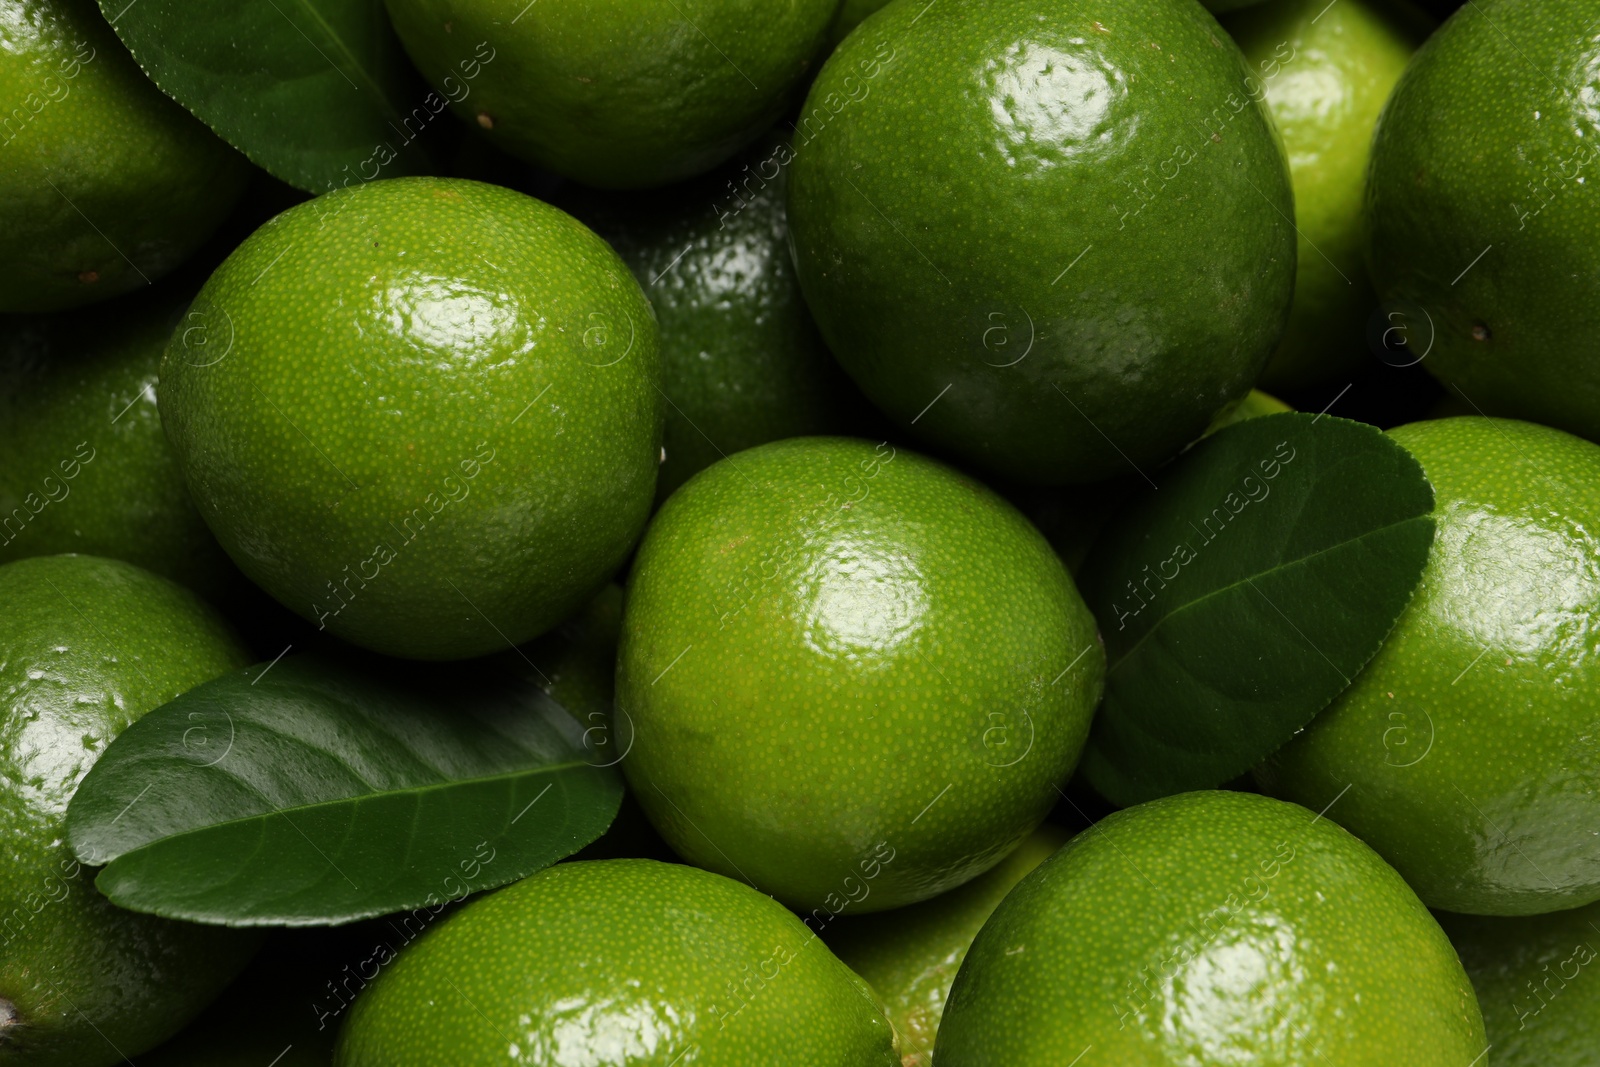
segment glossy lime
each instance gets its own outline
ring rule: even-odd
[[[865,979],[883,1000],[902,1043],[903,1067],[929,1067],[941,1017],[955,976],[975,936],[1000,902],[1018,882],[1065,843],[1070,833],[1049,823],[1042,824],[999,865],[965,885],[927,901],[881,915],[864,918],[842,918],[825,939],[840,959]]]
[[[1367,320],[1376,302],[1363,259],[1365,236],[1362,206],[1373,129],[1387,96],[1432,23],[1402,0],[1345,0],[1330,7],[1327,0],[1276,0],[1230,16],[1224,23],[1254,69],[1252,88],[1265,98],[1284,143],[1292,174],[1298,243],[1294,300],[1288,326],[1260,381],[1268,389],[1296,389],[1321,384],[1355,369],[1371,357],[1366,340]]]
[[[807,1067],[899,1067],[893,1033],[867,988],[795,916],[751,888],[699,869],[647,860],[612,860],[559,865],[471,904],[400,954],[355,1004],[335,1052],[338,1067],[488,1067],[493,1064],[744,1067],[756,1064],[803,1064]]]
[[[1537,421],[1591,438],[1600,438],[1600,198],[1594,194],[1600,167],[1600,110],[1594,99],[1596,70],[1600,67],[1600,32],[1591,0],[1475,0],[1459,9],[1418,52],[1385,108],[1375,137],[1368,193],[1369,265],[1380,295],[1405,310],[1414,352],[1423,348],[1414,331],[1425,329],[1432,339],[1423,367],[1484,411]]]
[[[1600,774],[1594,725],[1600,713],[1600,447],[1546,426],[1472,416],[1415,423],[1390,431],[1418,459],[1435,490],[1435,540],[1419,588],[1384,645],[1347,691],[1257,772],[1271,791],[1318,809],[1348,789],[1328,815],[1361,837],[1398,869],[1431,907],[1480,914],[1529,914],[1570,908],[1600,899],[1600,797],[1591,785]]]
[[[259,942],[252,934],[171,922],[116,909],[93,889],[93,871],[79,863],[62,841],[66,804],[97,757],[123,728],[179,693],[247,662],[248,656],[219,617],[187,590],[127,563],[88,556],[32,557],[0,566],[0,759],[0,1062],[9,1067],[107,1067],[138,1055],[173,1034],[212,999],[245,963]]]
[[[1493,1050],[1493,1067],[1592,1067],[1600,1050],[1600,964],[1600,904],[1534,917],[1481,917],[1440,913],[1437,917],[1455,946],[1475,988]]]
[[[175,457],[162,429],[155,396],[160,361],[180,309],[169,296],[152,300],[136,295],[87,312],[15,319],[0,325],[0,562],[32,556],[74,552],[127,560],[213,597],[225,587],[233,570],[191,501]]]
[[[934,1058],[939,1067],[999,1064],[1073,1064],[1077,1067],[1300,1067],[1323,1063],[1347,1067],[1461,1067],[1483,1063],[1484,1030],[1472,989],[1445,935],[1412,891],[1376,854],[1336,825],[1303,808],[1249,793],[1212,791],[1176,795],[1118,812],[1075,838],[1020,883],[996,910],[971,947],[947,1004]]]
[[[649,306],[626,267],[600,239],[563,212],[504,188],[457,180],[419,178],[380,181],[329,194],[286,211],[253,234],[211,277],[175,334],[161,368],[160,401],[166,427],[200,511],[230,555],[251,578],[293,610],[340,637],[388,654],[444,660],[486,653],[534,637],[569,616],[601,587],[625,558],[649,514],[659,456],[661,408],[656,326]]]
[[[452,102],[454,109],[507,152],[588,184],[608,188],[645,188],[691,177],[723,163],[777,120],[821,59],[837,0],[572,0],[386,0],[401,40],[420,69]]]
[[[1114,0],[1092,7],[1047,0],[955,0],[933,4],[893,3],[863,24],[827,61],[796,122],[788,213],[800,281],[825,340],[865,393],[893,419],[923,440],[998,475],[1045,484],[1092,481],[1159,464],[1200,434],[1223,406],[1248,392],[1282,330],[1291,297],[1295,253],[1289,173],[1265,107],[1249,98],[1245,60],[1199,4],[1161,0]]]
[[[1044,818],[1079,755],[1104,674],[1103,651],[1086,605],[1046,541],[1018,512],[983,485],[940,464],[892,446],[840,438],[794,438],[739,453],[696,476],[661,508],[639,549],[628,587],[618,668],[618,715],[633,724],[633,751],[621,764],[639,800],[669,844],[691,862],[751,882],[825,927],[834,916],[897,907],[952,889],[998,863]]]
[[[42,312],[86,304],[136,289],[167,273],[190,255],[222,220],[243,189],[250,168],[241,157],[147,80],[91,0],[3,0],[0,4],[0,218],[0,312]]]
[[[863,401],[823,343],[800,293],[788,247],[783,192],[792,150],[785,141],[769,138],[759,143],[746,158],[698,181],[647,195],[596,194],[578,200],[569,208],[610,242],[636,274],[660,323],[663,388],[667,402],[658,498],[662,500],[690,477],[723,457],[768,441],[795,436],[848,432]]]

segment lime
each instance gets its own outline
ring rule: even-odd
[[[33,1067],[109,1067],[148,1050],[176,1032],[211,1000],[244,965],[260,941],[251,933],[172,922],[115,908],[93,888],[93,875],[63,843],[67,802],[105,747],[131,722],[202,682],[244,665],[248,657],[221,619],[186,589],[124,562],[73,554],[20,560],[0,566],[0,694],[0,831],[6,843],[0,870],[0,1064]]]
[[[1224,21],[1255,71],[1251,88],[1264,96],[1285,144],[1293,182],[1298,245],[1294,300],[1288,327],[1260,381],[1270,389],[1296,389],[1319,384],[1352,370],[1369,357],[1366,336],[1367,319],[1376,301],[1364,264],[1363,192],[1374,126],[1388,95],[1432,22],[1400,0],[1281,0],[1248,8]]]
[[[1047,823],[1041,825],[999,865],[965,885],[933,899],[881,915],[842,918],[826,940],[838,956],[869,983],[884,1001],[904,1047],[903,1067],[929,1067],[941,1017],[956,974],[976,934],[1015,884],[1063,845],[1070,835],[1059,827]]]
[[[851,34],[825,64],[796,123],[788,214],[800,282],[825,341],[868,397],[908,432],[993,474],[1043,484],[1093,481],[1158,465],[1201,434],[1219,411],[1248,391],[1281,335],[1292,294],[1296,239],[1288,168],[1265,106],[1250,97],[1251,71],[1230,39],[1199,4],[1152,0],[1114,0],[1088,7],[1054,0],[949,0],[890,4]]]
[[[86,304],[134,290],[171,271],[203,243],[238,199],[250,172],[247,161],[149,82],[91,0],[5,0],[0,5],[0,96],[7,110],[0,118],[0,147],[5,157],[0,183],[0,312],[44,312]]]
[[[1075,838],[1015,887],[978,934],[954,983],[934,1053],[939,1067],[991,1064],[1071,1064],[1081,1067],[1298,1067],[1321,1062],[1346,1067],[1462,1067],[1481,1062],[1487,1043],[1471,985],[1442,930],[1399,876],[1361,842],[1309,810],[1253,794],[1209,790],[1177,795],[1115,813]]]
[[[1420,585],[1383,647],[1344,693],[1257,772],[1270,791],[1319,809],[1344,792],[1330,815],[1384,855],[1432,908],[1483,914],[1526,914],[1571,908],[1600,899],[1600,799],[1587,784],[1600,775],[1600,753],[1591,742],[1600,694],[1600,446],[1543,426],[1474,416],[1413,423],[1390,431],[1417,458],[1435,489],[1436,535]]]
[[[393,960],[356,1003],[335,1050],[338,1067],[484,1067],[500,1063],[726,1067],[801,1063],[810,1067],[899,1067],[892,1030],[865,986],[793,915],[751,888],[694,868],[645,859],[563,863],[479,900],[437,926]]]
[[[156,408],[156,387],[160,360],[181,307],[164,293],[160,298],[128,297],[86,312],[15,319],[0,341],[0,562],[32,556],[74,552],[127,560],[213,597],[224,589],[234,571],[192,503]]]
[[[777,120],[822,54],[838,0],[794,0],[778,5],[736,0],[386,0],[394,24],[412,59],[460,113],[507,152],[593,186],[616,188],[654,187],[702,173],[725,161]]]
[[[1093,620],[1059,559],[1027,520],[990,490],[951,469],[893,446],[839,438],[794,438],[739,453],[698,474],[661,507],[638,552],[627,591],[618,669],[617,715],[633,734],[632,754],[621,763],[640,802],[671,847],[691,862],[752,883],[806,914],[820,932],[838,915],[897,907],[952,889],[998,863],[1045,817],[1080,754],[1105,667]]]
[[[1438,914],[1438,919],[1455,946],[1478,994],[1495,1067],[1592,1067],[1600,1040],[1600,984],[1591,980],[1600,949],[1600,906],[1594,906],[1537,916],[1510,918]]]
[[[385,653],[431,659],[471,657],[532,638],[571,614],[600,589],[628,554],[650,511],[659,456],[661,406],[655,321],[635,281],[611,249],[569,215],[501,187],[457,180],[418,178],[380,181],[328,194],[288,210],[258,230],[215,271],[180,325],[162,365],[160,401],[167,432],[202,515],[245,573],[288,607],[340,637]]]
[[[1593,439],[1600,438],[1600,199],[1594,195],[1595,164],[1600,163],[1600,118],[1593,101],[1597,52],[1593,0],[1474,0],[1457,11],[1420,49],[1392,94],[1375,134],[1367,200],[1371,276],[1390,310],[1405,317],[1412,351],[1427,352],[1422,366],[1480,410],[1536,421]]]
[[[663,499],[694,474],[729,454],[785,437],[849,432],[866,405],[824,345],[799,290],[789,252],[783,192],[792,150],[785,140],[765,138],[742,160],[702,179],[649,194],[577,194],[565,206],[609,241],[631,268],[655,310],[660,328],[663,388],[667,401],[658,499]]]

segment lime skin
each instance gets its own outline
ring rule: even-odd
[[[0,1062],[8,1067],[109,1067],[153,1047],[182,1028],[240,971],[260,943],[254,933],[174,922],[115,908],[94,889],[92,869],[78,862],[63,841],[67,803],[106,746],[128,725],[181,693],[249,661],[226,624],[190,591],[125,562],[75,554],[26,558],[0,567],[0,755]]]
[[[1057,825],[1043,823],[999,865],[962,886],[932,899],[890,912],[863,917],[842,917],[826,939],[839,958],[865,979],[882,999],[904,1047],[903,1067],[929,1067],[942,1013],[957,972],[979,930],[1012,888],[1067,841],[1071,834]]]
[[[1439,913],[1437,917],[1454,944],[1477,993],[1496,1067],[1593,1067],[1600,1044],[1600,983],[1593,981],[1596,962],[1600,959],[1600,904],[1577,909],[1529,917],[1488,917]]]
[[[822,56],[838,0],[792,0],[778,5],[755,0],[422,0],[386,0],[395,28],[416,65],[452,102],[453,109],[509,154],[595,187],[633,189],[660,186],[708,171],[726,160],[776,122]]]
[[[1367,189],[1368,263],[1379,294],[1405,320],[1410,350],[1427,353],[1422,366],[1481,411],[1535,421],[1593,439],[1600,438],[1600,199],[1594,195],[1595,175],[1600,172],[1600,121],[1590,96],[1600,52],[1591,0],[1475,0],[1459,9],[1419,50],[1385,106],[1375,134]]]
[[[698,471],[735,452],[785,437],[848,433],[860,426],[869,408],[825,346],[800,293],[788,247],[784,197],[785,177],[792,150],[786,141],[774,137],[761,139],[744,158],[698,180],[642,194],[580,192],[560,204],[604,237],[629,265],[651,302],[660,327],[663,389],[667,402],[657,500],[663,500]]]
[[[504,188],[459,180],[419,178],[375,182],[329,194],[284,212],[251,235],[213,274],[176,331],[163,362],[159,394],[162,418],[200,512],[241,570],[285,605],[338,637],[389,654],[429,660],[481,655],[537,636],[579,608],[621,565],[648,518],[659,459],[661,408],[656,323],[636,281],[605,243],[562,211]]]
[[[1287,151],[1293,181],[1298,245],[1294,301],[1287,328],[1259,382],[1265,389],[1292,390],[1323,384],[1371,358],[1366,341],[1367,319],[1376,302],[1364,261],[1363,194],[1374,126],[1388,96],[1418,44],[1433,26],[1404,0],[1347,0],[1329,7],[1328,0],[1284,0],[1252,7],[1223,20],[1254,69]]]
[[[801,286],[827,344],[867,396],[908,433],[991,474],[1044,485],[1094,481],[1160,463],[1199,436],[1222,407],[1249,391],[1282,331],[1292,294],[1296,247],[1288,169],[1265,108],[1247,89],[1248,68],[1231,39],[1199,4],[1169,0],[1112,0],[1088,7],[1059,0],[956,0],[934,4],[891,4],[864,22],[825,63],[797,120],[789,189],[789,222]]]
[[[0,94],[8,109],[0,118],[0,145],[6,164],[0,171],[0,312],[45,312],[84,305],[138,289],[170,272],[199,247],[225,217],[245,187],[250,168],[246,160],[150,83],[91,0],[6,0],[0,7]]]
[[[1348,788],[1328,816],[1355,833],[1393,864],[1431,907],[1476,914],[1528,914],[1573,908],[1600,899],[1600,801],[1591,785],[1600,774],[1592,733],[1600,702],[1600,447],[1546,426],[1472,416],[1413,423],[1390,431],[1417,458],[1435,489],[1436,536],[1418,589],[1382,648],[1346,691],[1298,736],[1256,770],[1258,780],[1272,793],[1319,809]]]
[[[159,363],[183,303],[170,294],[129,296],[85,311],[14,318],[0,341],[0,562],[40,555],[78,553],[127,560],[215,599],[236,573],[192,503],[176,459],[162,429],[155,396]]]
[[[791,1064],[809,1067],[900,1067],[892,1029],[866,987],[793,914],[749,887],[695,868],[649,860],[621,859],[560,864],[466,906],[397,955],[356,1002],[335,1051],[336,1067],[486,1067],[505,1063],[557,1067],[573,1064],[626,1064],[630,1067],[747,1067],[754,1064]]]
[[[1003,901],[971,945],[946,1007],[933,1060],[941,1067],[1001,1064],[1074,1064],[1078,1067],[1300,1067],[1319,1062],[1348,1067],[1464,1067],[1481,1061],[1487,1042],[1472,988],[1445,934],[1404,881],[1371,850],[1329,820],[1298,806],[1254,794],[1206,791],[1175,795],[1115,813],[1076,837],[1021,882]]]
[[[741,452],[700,473],[662,505],[638,551],[627,590],[618,667],[618,727],[633,732],[633,752],[621,764],[642,806],[667,842],[690,862],[750,882],[806,915],[819,933],[837,916],[894,908],[952,889],[998,863],[1045,817],[1080,753],[1104,672],[1103,652],[1091,615],[1049,544],[1016,510],[978,482],[909,451],[843,438],[794,438]]]

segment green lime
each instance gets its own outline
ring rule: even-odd
[[[1478,408],[1600,439],[1600,199],[1593,190],[1600,157],[1600,117],[1593,100],[1597,59],[1593,0],[1475,0],[1459,9],[1420,49],[1392,94],[1375,134],[1367,197],[1370,239],[1368,261],[1378,292],[1407,325],[1411,351],[1426,351],[1423,367]]]
[[[783,191],[792,151],[786,141],[768,137],[747,158],[699,181],[644,195],[582,194],[565,206],[612,244],[635,274],[655,310],[660,329],[663,388],[667,401],[658,500],[667,496],[696,472],[737,451],[786,437],[848,432],[866,405],[824,345],[800,293],[788,247]]]
[[[1381,650],[1343,694],[1257,772],[1270,791],[1318,809],[1344,794],[1329,814],[1391,862],[1431,907],[1480,914],[1529,914],[1571,908],[1600,899],[1600,798],[1590,784],[1600,776],[1593,731],[1600,709],[1600,447],[1554,429],[1514,421],[1461,417],[1415,423],[1390,431],[1416,457],[1435,489],[1436,536],[1419,587]]]
[[[255,232],[213,273],[175,335],[162,365],[160,400],[166,428],[200,512],[244,573],[291,609],[338,636],[384,653],[429,659],[467,658],[528,640],[564,619],[598,591],[625,559],[649,515],[659,457],[661,407],[656,327],[650,308],[628,270],[598,236],[547,204],[503,188],[460,180],[418,178],[381,181],[338,191],[290,209]]]
[[[972,944],[946,1006],[934,1058],[939,1067],[985,1064],[1074,1064],[1080,1067],[1302,1067],[1327,1063],[1345,1067],[1463,1067],[1482,1063],[1487,1042],[1472,988],[1446,936],[1404,881],[1363,843],[1309,810],[1254,794],[1211,790],[1177,795],[1115,813],[1076,837],[1019,884],[1003,901]]]
[[[67,802],[107,744],[139,717],[202,682],[244,665],[249,658],[220,618],[187,590],[131,564],[88,556],[65,555],[25,559],[0,566],[0,741],[0,833],[6,842],[0,870],[0,1063],[9,1067],[109,1067],[161,1043],[201,1010],[245,964],[259,942],[254,934],[173,922],[117,909],[95,891],[92,874],[63,843]]]
[[[11,320],[0,339],[0,562],[32,556],[73,552],[127,560],[213,597],[224,589],[233,570],[192,503],[156,408],[156,387],[161,357],[181,308],[168,299],[130,297],[89,311]]]
[[[838,0],[794,0],[778,5],[730,0],[386,0],[394,25],[414,62],[463,115],[508,153],[588,184],[606,188],[646,188],[701,174],[725,161],[777,120],[821,57]]]
[[[1050,544],[1016,510],[978,482],[925,458],[881,444],[838,438],[794,438],[741,452],[697,475],[662,506],[638,551],[627,591],[618,669],[617,714],[633,730],[632,754],[621,764],[641,804],[668,843],[690,862],[752,883],[809,916],[820,932],[837,914],[881,910],[925,899],[969,880],[998,863],[1046,816],[1078,757],[1102,682],[1105,660],[1092,617]]]
[[[1256,96],[1264,95],[1284,143],[1292,174],[1298,243],[1294,299],[1288,327],[1260,381],[1270,389],[1300,389],[1351,371],[1370,357],[1366,340],[1367,317],[1376,301],[1363,260],[1365,238],[1362,204],[1374,125],[1390,91],[1432,23],[1401,0],[1344,0],[1329,7],[1328,0],[1277,0],[1233,15],[1224,23],[1255,70],[1251,87]]]
[[[1045,484],[1092,481],[1153,467],[1202,434],[1217,412],[1249,391],[1282,331],[1292,295],[1295,251],[1289,172],[1265,107],[1249,96],[1250,71],[1232,42],[1199,4],[1128,0],[1079,7],[1050,0],[949,0],[890,4],[850,35],[823,67],[797,120],[789,190],[789,218],[800,284],[827,344],[867,396],[907,431],[996,475]]]
[[[1482,917],[1439,913],[1438,919],[1450,937],[1477,992],[1493,1054],[1493,1067],[1593,1067],[1600,1044],[1600,983],[1593,980],[1600,954],[1600,905],[1530,917]]]
[[[199,247],[223,219],[247,183],[247,161],[151,84],[90,0],[4,0],[0,7],[0,97],[7,102],[0,123],[0,274],[0,312],[43,312],[87,304],[136,289],[171,271]]]
[[[647,860],[611,860],[560,864],[479,900],[440,924],[395,959],[356,1003],[335,1052],[338,1067],[483,1067],[500,1063],[726,1067],[789,1063],[809,1067],[900,1067],[892,1030],[867,988],[792,913],[748,887],[696,868]]]
[[[881,915],[842,918],[826,940],[838,957],[869,983],[885,1003],[903,1047],[903,1067],[929,1067],[940,1021],[955,976],[976,934],[1003,899],[1020,880],[1063,845],[1071,834],[1049,823],[1042,824],[999,865],[965,885],[933,899]]]

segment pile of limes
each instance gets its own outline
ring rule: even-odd
[[[1594,0],[247,0],[215,26],[183,0],[0,0],[0,1065],[341,1067],[1579,1067],[1600,1064],[1600,6]],[[553,808],[510,810],[497,833],[451,822],[448,789],[491,781],[441,756],[427,790],[384,785],[384,757],[333,756],[352,719],[319,718],[307,695],[295,742],[178,719],[183,746],[108,823],[145,826],[151,804],[258,827],[255,863],[280,862],[269,823],[296,832],[352,888],[361,835],[317,832],[315,805],[293,799],[352,775],[370,787],[374,833],[413,842],[381,881],[450,868],[476,854],[466,889],[412,928],[416,913],[264,922],[224,906],[205,923],[150,904],[160,893],[126,875],[97,885],[73,800],[94,768],[198,686],[310,653],[454,694],[417,727],[416,752],[507,665],[624,797],[609,831],[561,840],[568,861],[470,882],[518,834],[560,834]],[[1222,597],[1174,591],[1195,552],[1162,544],[1127,588],[1144,614],[1136,657],[1083,590],[1157,511],[1171,472],[1222,464],[1221,441],[1277,418],[1296,435],[1355,419],[1410,457],[1434,499],[1427,560],[1353,674],[1244,774],[1119,807],[1100,778],[1077,772],[1119,671],[1169,725],[1159,738],[1123,721],[1122,773],[1159,783],[1162,759],[1217,755],[1213,710],[1281,699],[1269,655]],[[1387,565],[1376,540],[1349,552],[1347,574],[1286,561],[1317,612],[1358,615],[1359,592]],[[386,122],[413,154],[347,148],[340,108],[370,108],[391,84],[416,91]],[[1393,489],[1377,479],[1255,528],[1288,541]],[[189,852],[165,881],[205,884],[215,901],[249,894],[221,853]],[[308,45],[300,75],[258,65],[251,26]],[[1207,536],[1191,576],[1253,549]],[[1297,469],[1332,483],[1340,456],[1308,451]],[[1284,638],[1322,653],[1259,587]]]

